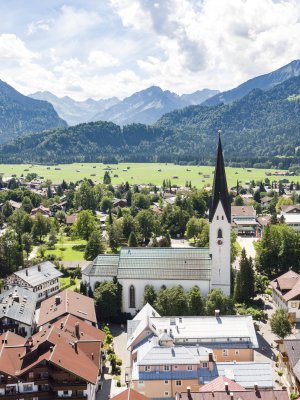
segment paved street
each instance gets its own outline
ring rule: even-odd
[[[249,237],[244,237],[238,236],[237,239],[237,241],[242,248],[245,248],[247,256],[249,257],[250,255],[254,260],[255,256],[255,249],[253,245],[253,243],[257,241],[258,240],[257,238]]]
[[[176,248],[180,248],[189,247],[190,245],[189,241],[185,239],[171,239],[171,247]]]

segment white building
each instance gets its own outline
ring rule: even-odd
[[[37,294],[37,300],[38,302],[59,292],[59,278],[63,274],[56,268],[54,264],[48,261],[46,261],[41,263],[18,271],[9,276],[5,281],[4,290],[9,289],[14,286],[18,286],[23,287]]]
[[[282,308],[288,312],[290,317],[293,321],[300,322],[300,275],[295,272],[290,270],[284,274],[270,282],[272,289],[272,295],[273,301],[278,307]]]
[[[120,255],[100,255],[82,272],[82,280],[94,290],[95,284],[107,280],[111,280],[116,276],[123,289],[123,311],[134,314],[143,307],[143,295],[146,284],[152,284],[156,290],[163,285],[168,286],[180,285],[187,290],[197,284],[202,294],[207,295],[212,288],[220,288],[226,295],[230,295],[230,248],[231,214],[221,141],[219,137],[217,160],[215,172],[211,206],[209,215],[210,229],[210,248],[125,248],[121,249]]]

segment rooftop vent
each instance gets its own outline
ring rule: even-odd
[[[215,316],[218,317],[220,316],[220,310],[217,310],[216,308],[215,312]]]

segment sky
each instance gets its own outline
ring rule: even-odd
[[[75,0],[71,1],[51,0],[0,0],[0,78],[24,94],[47,90],[61,97],[67,95],[78,100],[108,98],[114,96],[123,98],[152,85],[156,85],[179,94],[189,93],[206,88],[224,90],[232,88],[252,77],[272,71],[300,57],[300,0]]]

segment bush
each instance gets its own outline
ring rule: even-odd
[[[282,371],[277,371],[277,373],[280,377],[284,374],[283,373]]]
[[[290,400],[297,400],[299,398],[299,394],[292,392],[290,394]]]
[[[265,295],[266,294],[271,296],[272,294],[272,289],[271,288],[267,288],[265,291]]]

